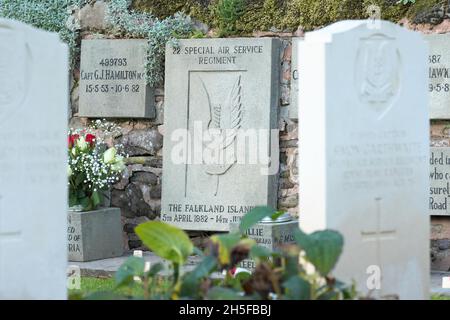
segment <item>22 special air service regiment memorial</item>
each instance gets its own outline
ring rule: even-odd
[[[232,47],[226,46],[215,48],[211,46],[196,46],[186,47],[182,48],[178,47],[173,48],[173,54],[198,55],[198,64],[202,65],[215,64],[235,64],[236,62],[237,55],[246,54],[263,54],[263,46],[251,46],[237,45]]]

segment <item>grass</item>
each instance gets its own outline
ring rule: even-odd
[[[443,295],[437,294],[432,294],[431,296],[431,300],[450,300],[450,296]]]
[[[85,298],[94,299],[117,299],[127,297],[132,297],[139,298],[144,296],[144,291],[140,283],[135,283],[135,285],[131,287],[115,288],[115,282],[114,278],[81,277],[80,290],[69,290],[69,299],[76,300]],[[152,287],[154,288],[153,293],[162,293],[170,286],[169,282],[166,278],[162,277],[157,279],[157,283]]]
[[[106,298],[110,297],[114,299],[114,295],[139,296],[143,296],[143,290],[137,285],[130,288],[123,288],[115,289],[115,282],[114,278],[107,278],[85,277],[81,277],[80,290],[69,290],[69,298],[74,300],[89,296],[96,293],[97,294],[100,292],[108,292],[108,296]]]

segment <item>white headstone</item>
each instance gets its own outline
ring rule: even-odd
[[[343,21],[315,32],[307,33],[304,41],[300,43],[300,68],[302,72],[300,79],[300,168],[300,227],[308,232],[326,228],[340,231],[345,238],[344,251],[333,274],[345,281],[356,280],[360,292],[376,297],[396,295],[403,299],[420,299],[429,297],[429,228],[428,205],[429,165],[429,130],[427,100],[427,46],[420,35],[389,22],[379,21],[378,28],[365,21]]]
[[[66,299],[67,236],[66,232],[67,208],[67,166],[66,162],[67,144],[68,65],[67,45],[62,44],[57,34],[44,32],[10,20],[0,19],[0,299]]]

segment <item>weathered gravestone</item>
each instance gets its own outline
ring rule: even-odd
[[[273,252],[279,251],[285,245],[295,243],[294,233],[298,228],[298,221],[290,218],[289,214],[285,214],[275,221],[270,218],[267,218],[248,229],[244,232],[249,238],[254,240],[258,245],[266,248]],[[256,268],[256,264],[254,260],[250,259],[244,259],[239,265],[240,267],[252,270]],[[239,232],[239,222],[230,223],[230,232]]]
[[[389,22],[379,21],[379,29],[368,28],[367,21],[343,21],[318,31],[306,34],[305,40],[300,45],[301,92],[300,97],[300,199],[300,227],[308,232],[328,228],[340,231],[345,238],[344,251],[333,274],[345,281],[356,280],[358,288],[362,293],[372,292],[372,296],[396,295],[403,299],[420,299],[429,297],[429,227],[428,204],[429,168],[429,131],[427,100],[427,47],[421,36]]]
[[[428,62],[429,68],[428,73],[429,83],[428,87],[429,91],[429,97],[430,119],[450,119],[450,34],[435,34],[433,35],[424,35],[425,40],[429,43],[429,48]]]
[[[68,63],[67,45],[62,44],[57,34],[44,32],[10,20],[0,19],[0,274],[0,298],[47,299],[64,299],[66,294],[67,236],[66,232],[67,192],[67,164],[66,160],[67,146]]]
[[[167,48],[166,56],[164,142],[164,171],[162,195],[162,220],[189,230],[206,230],[229,231],[229,223],[258,205],[276,206],[277,195],[278,149],[278,133],[277,126],[279,41],[275,39],[264,38],[254,39],[236,38],[232,39],[211,39],[181,40],[179,46]]]
[[[298,44],[304,38],[292,38],[292,45],[291,68],[291,94],[290,92],[291,99],[289,107],[289,117],[292,119],[298,119],[299,105],[298,107],[299,84],[299,73],[300,71],[298,65]]]
[[[154,97],[154,90],[147,85],[145,68],[148,46],[147,41],[138,39],[116,40],[104,40],[82,40],[81,50],[79,115],[87,117],[118,118],[151,118],[155,116]]]
[[[431,215],[450,215],[450,147],[431,147],[430,164],[430,184],[429,207],[429,211]]]

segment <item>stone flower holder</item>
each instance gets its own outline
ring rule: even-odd
[[[68,249],[69,261],[80,262],[103,259],[121,256],[123,253],[123,247],[121,217],[121,212],[119,208],[102,208],[92,211],[73,211],[69,210],[68,215]]]

